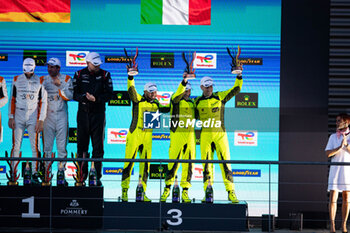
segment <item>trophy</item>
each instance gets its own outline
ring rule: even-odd
[[[9,173],[6,173],[6,176],[8,180],[7,185],[10,186],[18,186],[18,180],[20,176],[20,174],[17,174],[17,168],[20,162],[21,161],[15,161],[14,164],[15,164],[14,167],[12,166],[11,162],[7,160],[7,164],[8,163],[10,168]],[[8,153],[9,152],[5,151],[5,157],[8,158]],[[22,152],[20,152],[19,157],[23,156],[22,155]]]
[[[229,48],[227,46],[227,51],[231,58],[232,58],[231,67],[231,73],[234,74],[241,74],[242,72],[242,65],[238,58],[240,58],[239,57],[241,53],[241,49],[238,45],[238,49],[236,50],[233,49],[232,54]]]
[[[131,62],[131,58],[128,55],[126,50],[124,47],[124,51],[126,56],[129,61],[129,65],[127,65],[127,71],[129,76],[136,76],[138,73],[138,64],[136,64],[136,59],[138,56],[138,48],[136,48],[136,52],[134,57]]]
[[[53,177],[53,175],[51,169],[51,168],[53,161],[51,161],[47,163],[45,162],[43,163],[44,165],[43,173],[42,186],[49,186],[51,185],[51,181]],[[51,155],[51,158],[54,158],[55,156],[55,155],[53,152]],[[44,157],[46,157],[45,154],[44,152]]]
[[[73,162],[76,167],[76,175],[73,175],[73,177],[75,181],[75,186],[85,186],[84,177],[85,179],[85,174],[83,172],[83,166],[85,162],[84,160],[81,164],[80,166],[77,161],[73,161]],[[77,152],[74,157],[72,152],[72,158],[77,158]],[[85,151],[83,154],[83,158],[85,158]]]
[[[186,74],[187,79],[195,79],[195,69],[193,69],[193,63],[195,59],[196,55],[196,53],[195,51],[192,55],[192,59],[190,58],[191,54],[190,53],[186,59],[186,56],[184,51],[182,54],[182,57],[185,63],[186,63],[186,67],[184,72],[188,74]],[[189,64],[189,60],[191,59],[191,61]]]

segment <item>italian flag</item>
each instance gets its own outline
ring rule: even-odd
[[[40,22],[63,23],[70,23],[70,11],[71,9],[70,4],[70,0],[1,0],[0,13],[0,21],[5,22]]]
[[[141,24],[152,24],[175,25],[211,25],[211,0],[141,0]]]

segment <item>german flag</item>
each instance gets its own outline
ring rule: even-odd
[[[0,9],[0,22],[38,22],[61,23],[70,23],[70,0],[3,0]]]

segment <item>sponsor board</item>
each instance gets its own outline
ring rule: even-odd
[[[237,146],[257,146],[258,144],[258,133],[256,130],[253,130],[249,131],[234,131],[234,145]]]
[[[45,50],[24,50],[23,53],[23,60],[27,58],[33,58],[35,61],[36,66],[45,66],[47,59],[47,51]]]
[[[90,51],[66,51],[66,66],[69,67],[85,67],[87,66],[86,61],[86,57],[89,52]]]
[[[106,55],[105,58],[105,63],[127,63],[132,62],[132,57],[128,58],[124,56],[116,56]]]
[[[240,93],[235,96],[235,107],[238,108],[258,108],[258,93]]]
[[[86,216],[88,213],[88,209],[85,209],[81,207],[78,201],[79,200],[74,199],[70,201],[69,206],[63,209],[60,209],[60,215],[69,216]]]
[[[77,128],[69,128],[69,143],[77,143]]]
[[[107,133],[107,143],[110,144],[126,144],[126,140],[127,134],[129,131],[129,129],[125,128],[108,128]]]
[[[0,54],[0,61],[8,61],[8,54]]]
[[[157,164],[150,164],[150,173],[149,178],[152,179],[165,179],[166,174],[168,171],[168,169],[167,164],[161,164],[163,165]]]
[[[123,167],[104,167],[103,170],[103,175],[122,175],[123,169]],[[134,173],[134,170],[133,168],[131,175],[135,174]]]
[[[152,52],[151,55],[151,68],[174,68],[174,53],[160,53]]]
[[[127,91],[113,91],[113,95],[112,99],[108,102],[108,106],[131,106],[131,101],[129,95]]]
[[[261,58],[248,58],[240,57],[239,60],[243,65],[263,65],[263,59]]]
[[[160,104],[164,105],[168,105],[170,103],[171,97],[173,93],[174,92],[157,92],[157,97],[156,97]]]
[[[153,131],[152,138],[154,140],[170,140],[170,133],[154,133]]]
[[[260,169],[256,170],[248,169],[233,169],[232,172],[233,176],[242,177],[261,177],[261,171]]]
[[[6,173],[6,166],[0,166],[0,173]]]
[[[216,69],[217,64],[217,54],[215,53],[196,53],[196,57],[194,61],[194,68],[203,69]]]

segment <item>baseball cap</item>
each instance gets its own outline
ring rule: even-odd
[[[86,61],[91,63],[95,66],[101,65],[102,63],[102,61],[99,54],[95,52],[91,52],[87,55],[86,60]]]
[[[59,59],[54,57],[50,58],[48,62],[47,61],[46,65],[57,66],[61,67],[61,63]]]
[[[25,60],[24,58],[23,65],[23,72],[26,73],[34,73],[35,67],[36,67],[35,62],[35,60],[31,58],[26,58]]]
[[[186,91],[189,90],[193,89],[192,88],[190,82],[187,82],[186,89]]]
[[[202,78],[200,84],[200,85],[205,87],[209,87],[214,85],[213,80],[211,77],[207,76],[206,76]]]
[[[154,92],[158,90],[157,87],[158,86],[154,83],[146,83],[144,87],[144,90],[150,92],[150,93]]]

